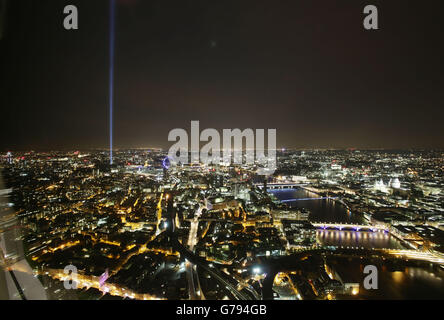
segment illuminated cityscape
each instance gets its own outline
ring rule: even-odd
[[[419,293],[434,298],[442,294],[444,256],[443,153],[438,151],[293,150],[278,150],[278,170],[266,179],[256,174],[256,165],[194,165],[165,166],[166,153],[155,149],[115,151],[112,167],[106,151],[46,152],[7,153],[2,156],[3,175],[7,186],[1,191],[11,202],[5,205],[15,209],[26,258],[50,299],[105,299],[109,297],[146,300],[157,299],[246,299],[296,299],[411,298],[401,283],[408,282],[411,286],[428,284],[428,291]],[[362,265],[373,264],[380,267],[381,287],[375,293],[362,287]],[[68,278],[63,268],[73,264],[79,271],[77,290],[63,290],[63,282]],[[14,262],[16,249],[3,255],[9,265]],[[101,283],[100,278],[105,272],[108,276]]]
[[[356,316],[347,309],[350,304],[378,316],[382,310],[359,304],[368,300],[444,300],[444,60],[442,0],[410,3],[401,0],[0,0],[0,302],[15,315],[26,309],[45,318],[50,312],[59,318],[67,314],[95,317],[80,306],[63,306],[62,314],[51,308],[13,308],[18,300],[113,301],[94,308],[103,319],[120,305],[127,318],[143,307],[142,316],[301,316],[300,306],[305,306],[313,316],[317,311]],[[417,306],[395,305],[397,313]],[[441,306],[425,306],[423,313]]]

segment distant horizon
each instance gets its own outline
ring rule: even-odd
[[[273,150],[286,152],[287,151],[444,151],[444,147],[428,148],[421,148],[417,147],[405,148],[400,147],[396,148],[371,148],[373,147],[365,148],[349,147],[345,148],[337,147],[313,147],[309,148],[291,147],[287,147],[283,146]],[[56,148],[52,149],[50,148],[46,149],[42,148],[20,149],[15,149],[11,148],[2,150],[1,153],[14,152],[26,153],[35,152],[65,152],[98,151],[108,152],[111,149],[108,147],[89,147],[87,148]],[[148,150],[167,151],[169,148],[155,147],[114,147],[113,150],[117,152],[130,150],[139,151]],[[222,152],[223,148],[219,150],[215,150]],[[241,149],[245,151],[245,148]]]

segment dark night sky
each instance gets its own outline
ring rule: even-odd
[[[441,1],[313,0],[297,1],[225,0],[221,1],[119,0],[117,10],[115,108],[115,146],[120,147],[168,147],[167,134],[172,128],[189,128],[191,120],[200,120],[201,128],[277,128],[278,146],[294,147],[423,148],[444,148],[444,78],[443,12],[439,5]],[[108,1],[92,0],[14,0],[9,2],[3,37],[0,41],[1,73],[1,137],[0,150],[108,147]],[[378,5],[380,31],[367,31],[362,28],[363,9],[366,4]],[[63,30],[63,6],[74,3],[79,9],[79,31]]]

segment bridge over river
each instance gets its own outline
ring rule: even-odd
[[[315,222],[317,223],[312,223],[316,228],[326,230],[342,230],[359,231],[380,232],[389,232],[389,228],[385,226],[377,225],[376,226],[372,225],[349,224],[345,223],[331,223]]]

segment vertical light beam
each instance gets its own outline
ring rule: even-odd
[[[115,0],[110,0],[109,25],[109,38],[110,36],[109,43],[109,131],[110,129],[109,136],[110,160],[110,165],[114,164],[113,163],[113,120],[114,98],[114,62],[115,40]]]

